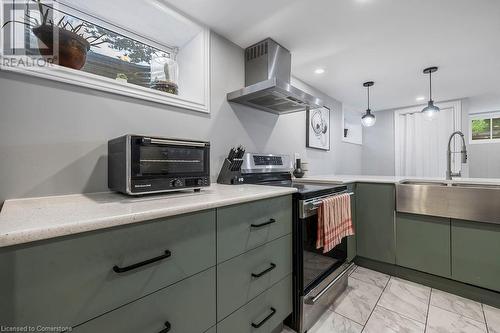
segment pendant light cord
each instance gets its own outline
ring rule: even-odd
[[[370,95],[369,90],[370,92],[370,86],[367,86],[367,97],[368,103],[367,108],[369,111],[370,107]]]
[[[432,72],[429,72],[430,88],[430,92],[429,97],[430,95],[430,101],[432,101],[432,80],[431,75],[432,77]]]

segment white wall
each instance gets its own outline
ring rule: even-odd
[[[486,178],[500,178],[500,143],[485,143],[481,144],[468,144],[469,160],[469,177]],[[465,99],[463,103],[464,107],[464,115],[463,119],[464,129],[468,140],[470,123],[467,115],[477,113],[495,111],[500,111],[500,94],[489,94],[480,96],[472,97]]]
[[[107,140],[128,133],[209,140],[212,144],[211,157],[211,175],[215,177],[228,150],[233,145],[242,144],[247,147],[247,151],[285,153],[299,152],[309,162],[311,174],[340,173],[361,173],[361,148],[341,142],[341,103],[327,96],[320,94],[332,111],[331,152],[326,152],[305,148],[306,118],[305,112],[278,116],[239,105],[230,105],[226,100],[226,93],[241,88],[244,84],[243,49],[212,33],[211,48],[211,115],[203,114],[65,84],[12,73],[0,72],[0,203],[7,198],[12,198],[101,191],[107,191]],[[298,83],[311,92],[311,87]]]
[[[473,178],[500,178],[500,143],[470,145],[468,140],[469,132],[469,122],[468,115],[473,113],[500,110],[500,94],[493,94],[462,99],[462,130],[466,137],[467,146],[469,158],[468,163],[463,169],[463,174]],[[364,142],[362,152],[362,170],[363,174],[372,175],[395,175],[394,138],[394,110],[376,111],[377,121],[374,127],[363,129]]]
[[[391,176],[395,175],[395,163],[394,126],[394,110],[389,110],[387,111],[378,111],[374,113],[376,117],[376,122],[374,126],[370,127],[363,127],[362,162],[362,173],[368,175],[378,175]]]

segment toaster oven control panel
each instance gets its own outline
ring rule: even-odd
[[[165,191],[175,191],[185,189],[198,189],[204,187],[210,186],[210,182],[209,177],[188,177],[186,178],[165,178],[143,179],[132,179],[130,188],[131,194],[138,194]]]

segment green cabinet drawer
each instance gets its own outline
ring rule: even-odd
[[[451,271],[450,234],[451,230],[449,218],[436,217],[401,213],[398,213],[396,217],[396,264],[402,266],[447,278],[451,277]]]
[[[347,259],[348,261],[352,261],[356,256],[357,255],[356,250],[356,235],[357,231],[356,220],[356,184],[352,183],[354,184],[347,184],[347,191],[350,193],[355,193],[351,195],[351,212],[352,220],[354,228],[355,235],[349,236],[347,238]]]
[[[500,292],[500,225],[459,220],[452,219],[451,224],[452,262],[452,278],[456,280]]]
[[[357,255],[363,257],[387,263],[395,264],[395,236],[394,225],[395,203],[395,188],[393,184],[358,183],[356,187],[356,222],[357,232],[356,236],[357,246]]]
[[[292,272],[292,238],[290,234],[266,244],[218,265],[217,270],[217,305],[218,309],[217,314],[219,321],[227,316]]]
[[[269,333],[279,325],[292,311],[292,283],[291,276],[289,276],[279,282],[271,288],[232,314],[217,325],[217,333]],[[253,327],[260,325],[260,327]]]
[[[292,229],[292,200],[290,195],[280,197],[252,202],[218,209],[217,216],[217,260],[219,263],[285,235],[291,233]]]
[[[132,301],[215,265],[216,259],[215,210],[146,222],[42,242],[31,245],[0,250],[0,320],[2,324],[16,325],[73,326]],[[124,273],[114,272],[113,266],[126,267],[165,254],[166,249],[172,253],[170,257]]]
[[[216,320],[215,305],[215,267],[205,271],[122,307],[75,328],[72,332],[79,333],[113,332],[120,333],[158,333],[165,329],[167,321],[171,328],[170,332],[189,333],[200,333],[204,332],[214,325]]]

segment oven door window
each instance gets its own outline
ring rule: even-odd
[[[317,216],[312,216],[302,221],[304,227],[303,232],[303,285],[305,293],[307,293],[319,284],[322,280],[345,262],[347,257],[347,242],[345,237],[340,244],[333,249],[325,254],[322,248],[316,250],[317,230]]]
[[[195,175],[203,175],[206,171],[206,148],[159,145],[150,145],[140,145],[136,147],[134,162],[132,166],[133,174],[140,177],[149,176],[174,176],[172,177]]]

